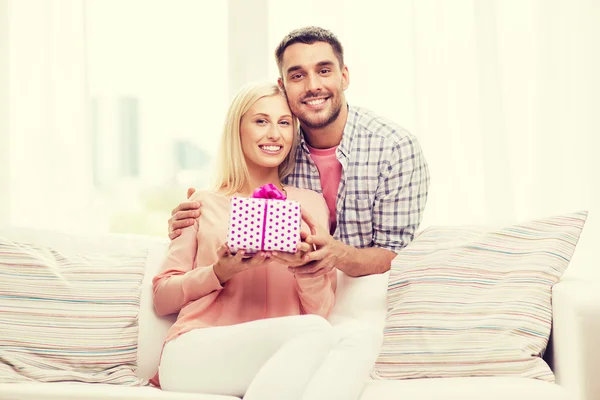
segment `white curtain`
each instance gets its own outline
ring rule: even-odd
[[[87,122],[87,98],[85,58],[85,42],[83,20],[83,3],[79,0],[19,0],[9,2],[9,90],[10,112],[10,223],[15,224],[50,229],[67,229],[84,230],[89,228],[94,216],[89,211],[93,193],[89,158],[91,153]]]
[[[600,148],[600,120],[594,116],[600,109],[600,50],[600,2],[593,0],[375,0],[364,2],[304,0],[301,4],[291,0],[261,0],[237,16],[244,19],[238,24],[234,13],[230,13],[229,36],[243,40],[236,28],[268,16],[268,24],[258,23],[252,29],[267,31],[268,44],[252,42],[265,40],[263,34],[250,35],[246,46],[256,46],[256,53],[244,51],[239,66],[227,66],[232,83],[237,75],[249,80],[275,80],[278,76],[272,52],[282,36],[295,27],[317,24],[335,31],[344,44],[351,83],[347,95],[350,102],[373,109],[409,129],[420,139],[431,170],[432,182],[423,227],[434,224],[493,224],[506,223],[586,209],[590,214],[569,273],[600,276],[595,249],[600,239],[600,189],[597,176],[600,172],[600,158],[595,154]],[[86,114],[85,41],[81,0],[11,1],[10,32],[11,222],[52,228],[91,223],[88,209],[93,196]],[[267,71],[247,67],[251,57],[269,60]],[[217,69],[223,66],[208,54],[205,62]],[[178,22],[165,19],[162,30]],[[229,0],[228,7],[236,7],[236,0]],[[198,41],[212,39],[198,36]]]
[[[294,8],[294,1],[271,1],[271,49],[294,26],[321,25],[334,31],[344,43],[351,82],[347,95],[350,102],[370,108],[401,124],[419,137],[431,170],[432,184],[422,227],[434,224],[502,224],[587,209],[590,214],[569,273],[598,275],[596,248],[600,239],[600,186],[597,182],[600,171],[600,120],[595,116],[600,108],[600,2],[593,0],[408,0],[356,2],[337,1],[325,6],[316,1],[303,2],[307,7]],[[273,78],[278,73],[273,65],[270,73]]]

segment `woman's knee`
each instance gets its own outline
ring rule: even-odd
[[[333,328],[329,321],[321,316],[312,314],[308,314],[306,315],[302,315],[302,323],[305,328],[312,331],[319,331],[323,332],[332,333],[333,332]]]

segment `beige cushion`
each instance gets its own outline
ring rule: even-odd
[[[392,264],[388,288],[388,309],[382,349],[372,375],[376,379],[398,379],[432,377],[497,376],[525,377],[553,381],[554,375],[541,356],[548,342],[552,319],[551,290],[567,267],[588,214],[584,212],[536,220],[503,228],[481,227],[431,227],[425,230],[395,258]]]
[[[135,374],[136,366],[140,293],[147,253],[147,243],[126,241],[116,235],[110,239],[99,236],[90,237],[31,231],[27,232],[2,230],[0,235],[0,313],[2,320],[0,327],[0,382],[38,381],[43,382],[70,381],[132,385],[146,384]]]

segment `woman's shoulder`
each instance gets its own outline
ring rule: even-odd
[[[189,199],[189,201],[196,201],[203,202],[207,201],[211,202],[216,201],[223,201],[224,199],[228,200],[226,196],[217,192],[209,190],[203,190],[199,190],[195,191]]]
[[[302,202],[306,201],[311,202],[317,202],[324,201],[323,195],[315,191],[307,189],[300,188],[293,186],[286,186],[285,188],[288,194],[289,200],[296,200]]]
[[[328,223],[329,219],[329,210],[323,195],[315,191],[311,190],[294,187],[286,187],[289,199],[299,201],[302,208],[307,211],[320,223],[324,225]]]
[[[288,193],[288,198],[291,200],[295,200],[300,202],[301,206],[310,210],[319,209],[323,209],[328,210],[327,207],[326,202],[322,194],[312,190],[299,188],[290,186],[287,186],[286,189]]]

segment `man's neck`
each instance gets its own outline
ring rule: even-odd
[[[309,146],[318,149],[324,149],[334,147],[340,144],[348,116],[348,105],[344,102],[337,118],[330,124],[322,128],[315,129],[306,127],[301,124],[302,129],[305,135],[305,139]]]

